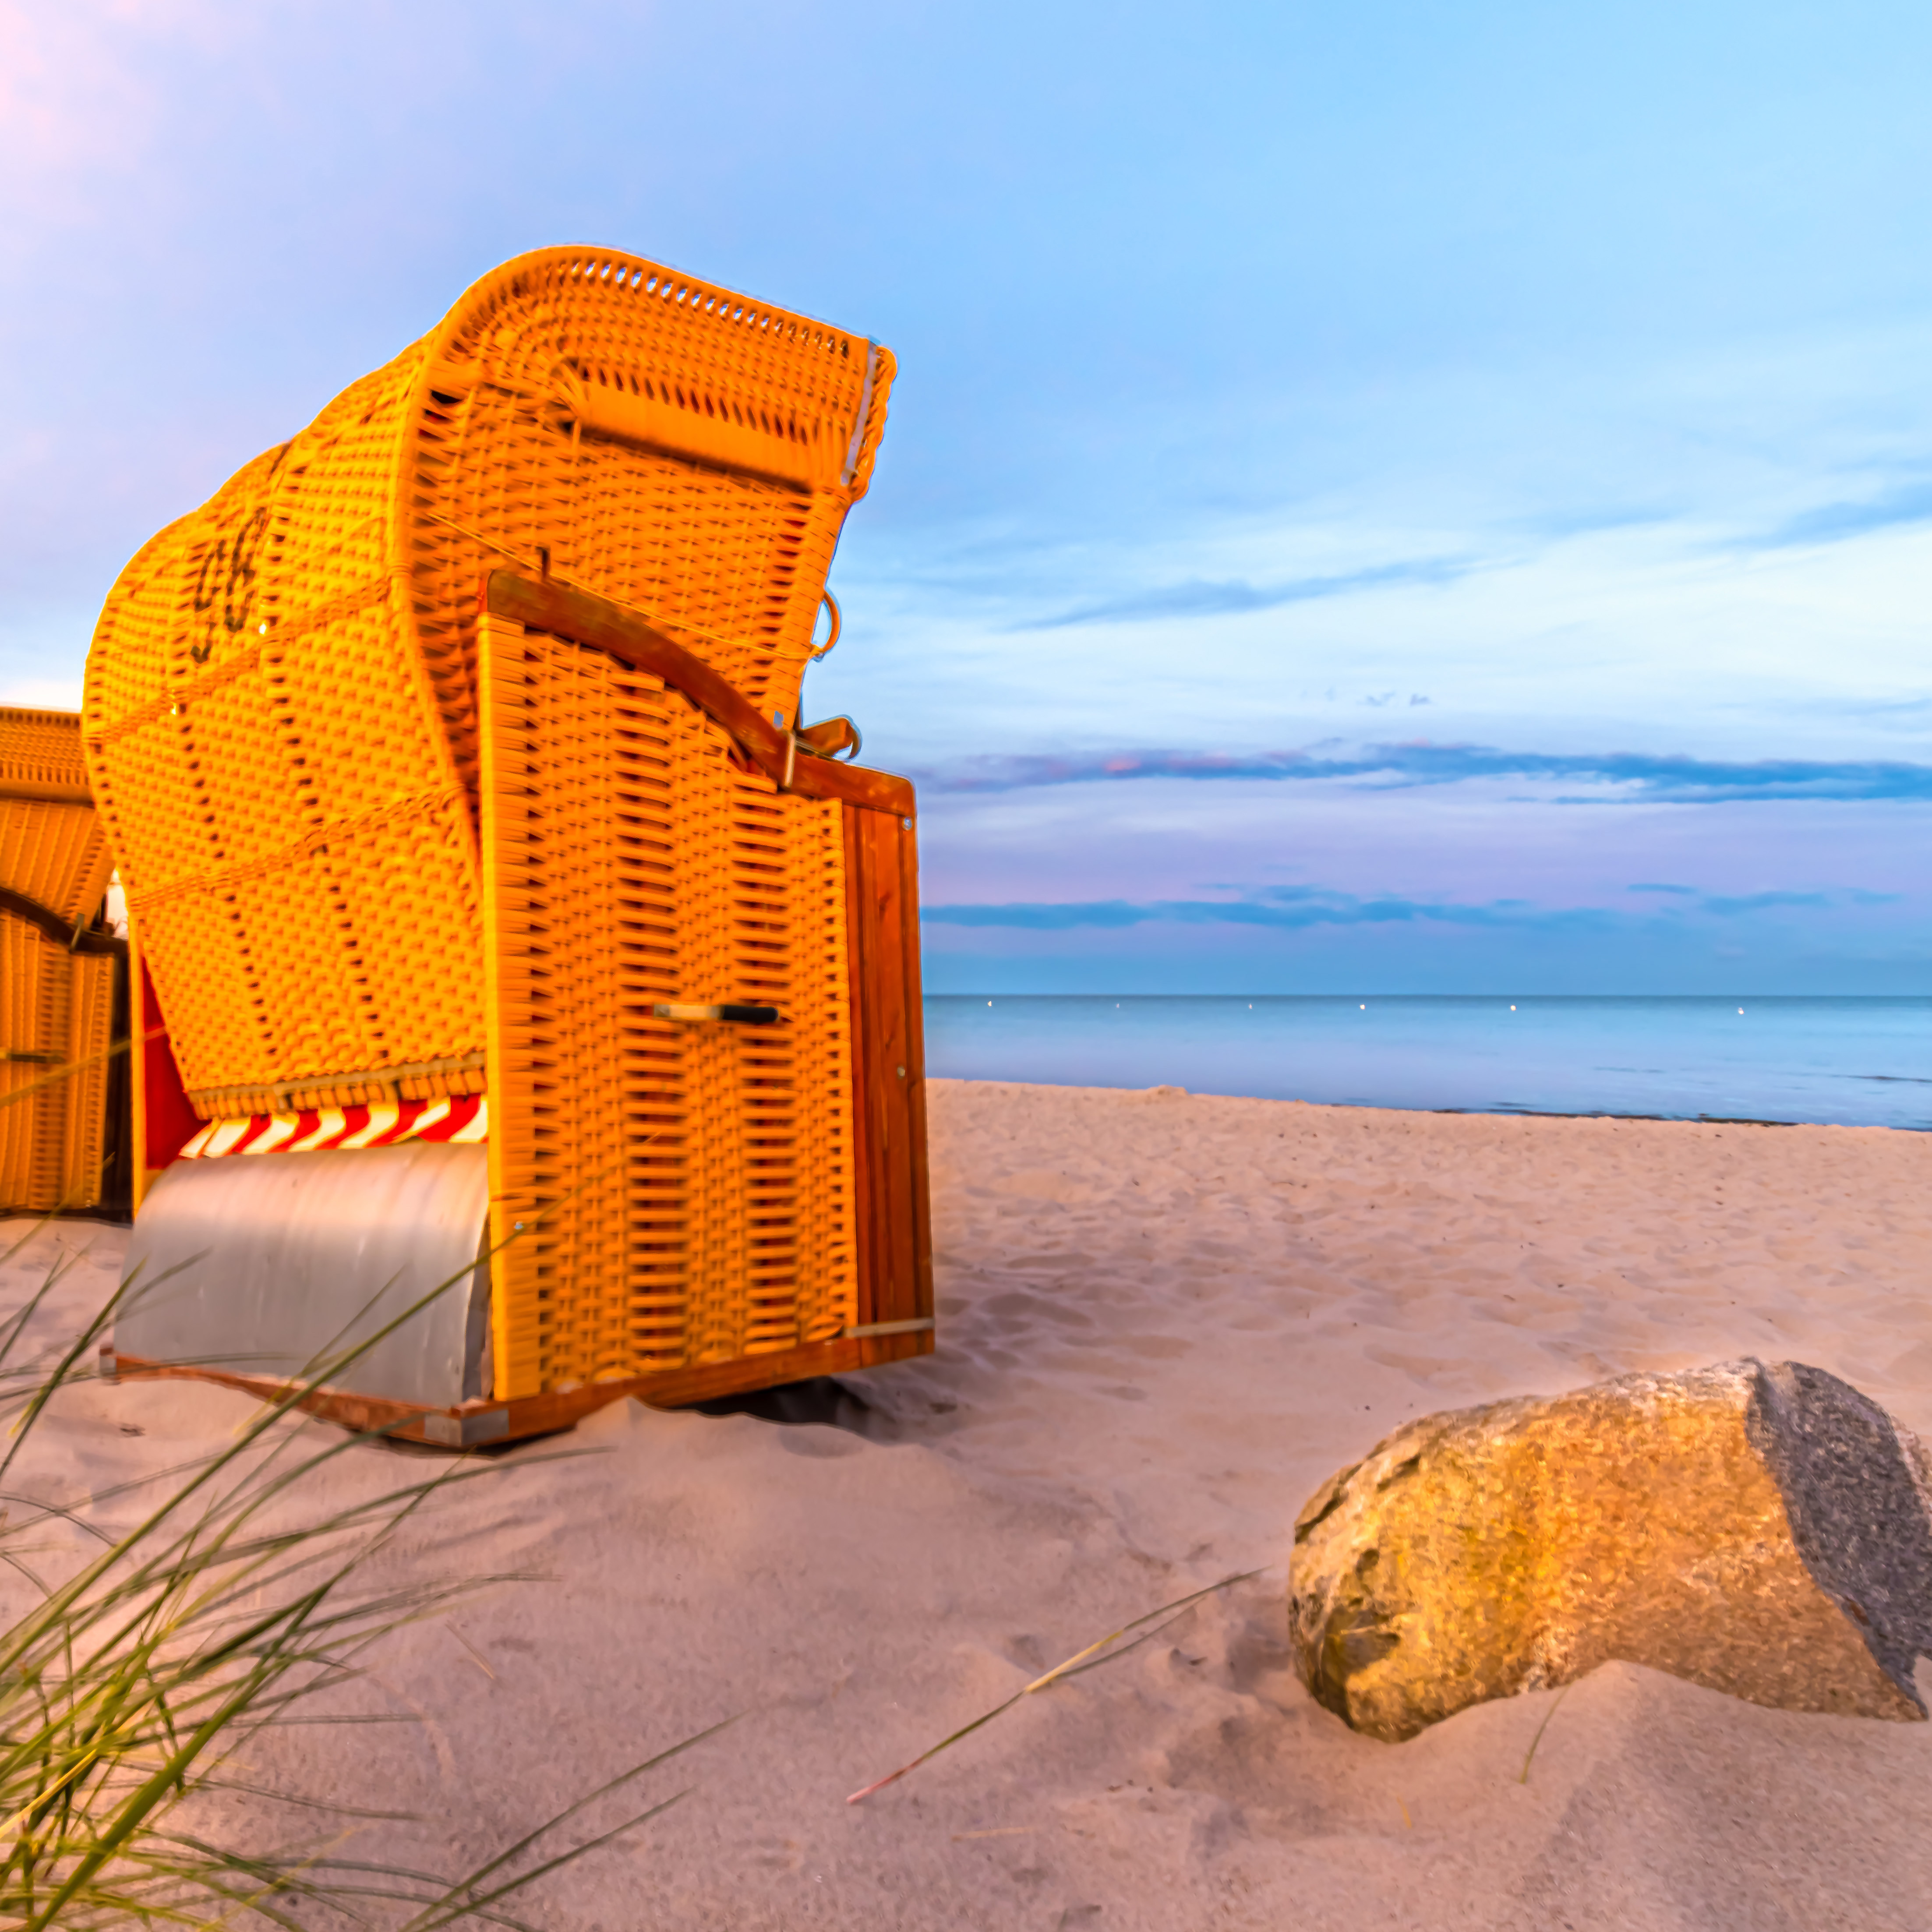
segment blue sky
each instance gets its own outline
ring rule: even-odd
[[[848,635],[807,683],[808,710],[855,714],[872,758],[920,779],[928,984],[950,990],[1932,992],[1932,686],[1925,650],[1932,532],[1931,14],[1900,4],[1055,6],[231,4],[231,0],[0,0],[0,698],[73,703],[92,620],[117,568],[146,536],[434,320],[472,278],[524,248],[586,239],[662,259],[890,342],[902,368],[873,494],[855,514],[835,569]]]

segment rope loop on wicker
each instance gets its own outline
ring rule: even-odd
[[[816,662],[829,653],[838,643],[842,630],[842,615],[837,599],[828,589],[823,592],[823,604],[830,613],[831,625],[830,632],[824,644],[813,650],[811,654],[811,662]]]

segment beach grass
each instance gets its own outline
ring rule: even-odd
[[[587,1814],[603,1816],[644,1776],[711,1732],[680,1742],[594,1790],[458,1879],[351,1856],[358,1834],[407,1814],[330,1802],[257,1784],[247,1766],[248,1746],[272,1726],[362,1721],[343,1697],[384,1639],[494,1587],[532,1580],[522,1572],[399,1580],[376,1560],[404,1528],[471,1483],[507,1480],[515,1466],[477,1456],[453,1459],[345,1502],[326,1476],[370,1438],[301,1422],[298,1404],[381,1336],[310,1368],[284,1396],[256,1409],[220,1449],[162,1471],[68,1498],[31,1493],[15,1472],[58,1394],[86,1376],[131,1283],[52,1354],[35,1354],[26,1339],[68,1264],[56,1262],[27,1304],[0,1327],[0,1411],[11,1426],[0,1469],[0,1558],[19,1610],[0,1630],[0,1922],[24,1928],[379,1924],[420,1932],[464,1920],[514,1926],[509,1905],[530,1884],[658,1814],[679,1792],[584,1834]],[[251,1821],[285,1809],[291,1823],[274,1845],[226,1842],[216,1825],[241,1798]]]

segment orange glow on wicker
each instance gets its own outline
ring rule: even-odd
[[[190,1144],[195,1157],[368,1146],[418,1132],[478,1139],[485,1090],[496,1239],[530,1228],[494,1264],[495,1390],[508,1398],[783,1351],[844,1335],[862,1316],[854,1013],[850,817],[878,812],[782,785],[688,697],[602,652],[478,610],[485,576],[500,570],[608,599],[684,647],[790,740],[836,541],[870,476],[895,367],[890,352],[864,339],[611,251],[554,248],[517,259],[472,286],[437,327],[148,543],[120,577],[98,626],[86,691],[87,764],[191,1106],[216,1130]],[[682,1024],[651,1011],[670,1003],[778,1007],[774,1025]],[[890,983],[916,1002],[916,952]],[[877,1156],[916,1171],[904,1138]]]

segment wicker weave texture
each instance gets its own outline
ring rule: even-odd
[[[490,1146],[494,1222],[496,1388],[499,1398],[777,1350],[836,1336],[854,1319],[856,1295],[850,1024],[842,833],[837,804],[784,794],[733,760],[729,740],[683,699],[595,651],[486,617],[482,803],[492,1082]],[[653,1017],[655,1004],[774,1004],[778,1025],[684,1024]]]
[[[96,794],[119,854],[129,901],[192,1099],[205,1118],[284,1105],[293,1082],[302,1104],[346,1105],[388,1097],[392,1083],[345,1076],[477,1054],[482,1046],[481,989],[473,970],[452,971],[436,955],[474,950],[481,928],[470,815],[383,567],[383,520],[366,512],[344,529],[306,500],[315,470],[336,467],[374,481],[380,466],[381,376],[338,402],[296,443],[248,466],[202,512],[164,534],[124,575],[104,614],[89,663],[88,743]],[[419,1077],[404,1098],[442,1090]]]
[[[27,921],[0,910],[0,1096],[33,1087],[33,1097],[0,1105],[0,1210],[92,1207],[100,1198],[108,1068],[99,1058],[109,1046],[115,967],[111,958],[77,956]],[[107,891],[112,862],[105,833],[92,807],[64,799],[86,786],[78,715],[0,706],[0,884],[24,895],[76,926],[91,919]],[[48,1079],[62,1065],[92,1060],[98,1063],[63,1079]]]
[[[893,368],[888,352],[860,339],[608,251],[551,250],[518,259],[477,284],[432,334],[338,398],[301,436],[246,466],[207,506],[159,534],[124,571],[104,608],[88,664],[88,765],[193,1103],[203,1118],[478,1090],[487,1030],[478,832],[477,585],[506,560],[610,597],[648,615],[789,724],[839,527],[868,479]]]

